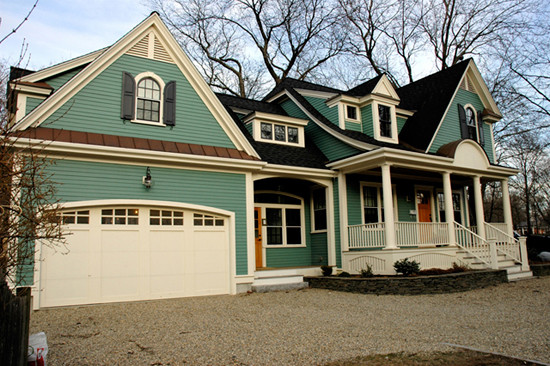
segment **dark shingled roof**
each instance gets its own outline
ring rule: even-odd
[[[376,77],[356,86],[356,87],[353,88],[348,90],[345,94],[357,97],[361,97],[372,93],[373,90],[376,86],[382,77],[384,75],[380,75]]]
[[[305,143],[305,147],[298,147],[261,142],[255,141],[235,112],[231,108],[232,105],[238,108],[245,108],[238,106],[242,103],[248,106],[256,105],[262,108],[271,104],[264,102],[260,102],[248,99],[235,97],[224,98],[228,96],[223,95],[217,95],[221,102],[225,105],[226,109],[236,124],[244,135],[249,141],[262,160],[272,164],[304,167],[309,168],[328,169],[325,164],[329,161],[319,149],[310,139],[306,138]],[[282,108],[277,105],[272,105],[277,108]],[[259,111],[267,112],[264,108]],[[286,116],[286,113],[280,114],[278,115]],[[241,102],[234,99],[243,99]],[[227,102],[231,104],[223,103]]]
[[[423,151],[427,149],[441,121],[459,83],[469,64],[470,58],[453,66],[412,83],[397,89],[397,92],[401,100],[399,107],[408,110],[416,111],[413,116],[409,117],[406,123],[399,134],[399,140],[404,143]]]
[[[197,155],[248,160],[258,160],[257,158],[237,149],[184,143],[140,138],[121,136],[57,129],[39,127],[25,130],[18,133],[19,137],[49,141],[67,142],[93,145],[146,150],[174,153]]]
[[[283,90],[288,88],[303,89],[324,92],[340,94],[344,94],[344,91],[337,89],[324,86],[304,81],[291,78],[286,78],[279,84],[269,93],[265,96],[262,100],[266,101]]]
[[[276,114],[284,116],[287,116],[287,114],[281,106],[277,104],[272,104],[262,101],[258,101],[251,99],[243,98],[235,96],[220,93],[216,93],[216,95],[221,102],[226,106],[247,110],[254,111]]]

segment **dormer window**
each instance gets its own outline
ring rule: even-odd
[[[357,107],[349,105],[346,105],[346,118],[350,120],[356,120],[358,119],[357,114]]]
[[[484,146],[484,135],[483,122],[481,112],[477,111],[472,105],[461,106],[463,105],[458,104],[459,119],[460,123],[461,133],[461,137],[464,139],[471,139],[480,143],[480,145]]]
[[[475,112],[472,108],[468,107],[467,109],[466,107],[466,122],[468,134],[468,139],[472,139],[477,141],[476,123],[476,119]]]
[[[304,128],[309,121],[292,117],[261,112],[254,112],[244,118],[243,122],[247,125],[248,130],[252,132],[253,136],[256,141],[293,146],[305,147]]]
[[[391,108],[387,106],[378,104],[378,108],[379,116],[380,132],[380,136],[390,138],[392,138],[392,125],[391,112]]]

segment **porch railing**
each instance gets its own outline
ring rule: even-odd
[[[448,229],[448,223],[435,223],[405,222],[396,222],[396,239],[398,247],[415,246],[419,247],[441,245],[449,244]]]
[[[385,237],[385,223],[370,223],[372,224],[354,225],[348,226],[348,231],[349,249],[377,248],[386,246]]]
[[[461,247],[469,253],[484,263],[489,267],[491,267],[491,251],[489,243],[484,239],[472,231],[460,224],[455,221],[455,232],[456,242],[459,247]]]
[[[511,236],[505,231],[501,229],[502,227],[506,230],[508,226],[504,223],[485,223],[485,230],[487,238],[495,242],[497,250],[502,253],[514,260],[518,262],[522,262],[521,257],[519,240],[518,240]]]

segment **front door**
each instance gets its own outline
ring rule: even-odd
[[[255,242],[255,248],[256,268],[263,268],[263,259],[262,236],[262,226],[261,207],[255,207],[254,212],[254,220]]]
[[[432,222],[431,207],[431,192],[427,190],[417,190],[417,202],[418,218],[418,222]]]

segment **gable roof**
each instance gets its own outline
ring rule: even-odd
[[[468,59],[446,69],[430,75],[419,80],[397,89],[397,92],[401,99],[399,107],[405,109],[415,111],[414,115],[408,118],[399,135],[399,140],[404,143],[421,150],[426,151],[440,124],[446,113],[451,102],[459,87],[461,81],[472,59]]]
[[[163,46],[163,57],[169,57],[178,67],[224,131],[236,147],[252,156],[258,156],[249,141],[244,137],[239,129],[232,123],[232,119],[190,60],[185,54],[157,13],[153,12],[150,16],[135,27],[114,44],[98,54],[86,67],[15,125],[15,129],[23,130],[30,127],[37,127],[86,85],[122,55],[131,50],[149,34],[153,32],[155,36]],[[35,78],[39,72],[29,75]],[[83,56],[80,60],[87,58]]]
[[[349,89],[345,94],[357,97],[361,97],[369,94],[373,92],[374,89],[383,76],[383,74],[381,74],[376,77],[356,86],[356,87]]]
[[[290,88],[297,89],[303,89],[322,92],[341,94],[345,91],[305,81],[292,78],[285,78],[270,92],[261,100],[265,101],[269,101],[273,97],[286,89]]]

